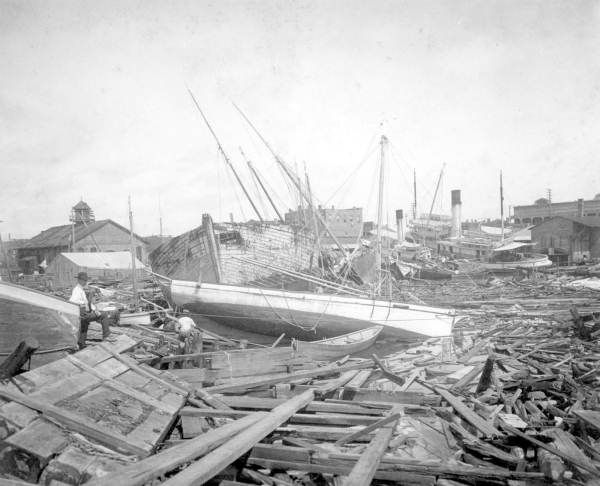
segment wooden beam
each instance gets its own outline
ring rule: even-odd
[[[399,413],[394,413],[366,427],[361,430],[351,433],[335,442],[335,445],[339,447],[349,442],[351,442],[355,439],[371,432],[388,424],[392,422],[396,423],[401,414]]]
[[[132,370],[154,381],[159,383],[175,392],[187,396],[190,391],[158,376],[153,372],[151,372],[139,366],[131,360],[127,360],[122,356],[111,349],[102,343],[96,345],[107,352],[119,361],[127,366]]]
[[[380,479],[385,479],[384,474],[409,474],[430,475],[451,478],[514,479],[520,480],[544,479],[544,474],[537,472],[512,471],[504,468],[494,467],[475,467],[457,462],[425,461],[407,460],[387,453],[381,460],[375,478]],[[338,470],[334,474],[348,475],[354,464],[360,459],[361,455],[357,454],[333,453],[320,453],[303,448],[260,443],[254,447],[248,460],[248,464],[252,464],[281,469],[293,469],[308,472],[321,472],[312,468],[328,465]],[[390,481],[398,477],[391,476]],[[289,461],[292,465],[285,465]]]
[[[268,414],[257,422],[245,429],[232,439],[202,458],[193,463],[187,468],[163,483],[164,486],[176,486],[201,485],[212,478],[228,465],[245,453],[272,431],[286,421],[295,413],[313,400],[315,394],[311,389],[299,395],[294,397],[283,404],[276,407]]]
[[[379,466],[381,459],[385,453],[394,431],[395,426],[398,420],[399,414],[394,414],[389,417],[391,422],[380,429],[364,451],[348,476],[343,482],[343,486],[369,486]]]
[[[590,464],[584,463],[568,454],[567,454],[532,437],[507,424],[503,423],[501,427],[514,435],[519,437],[551,453],[576,466],[595,475],[595,477],[600,476],[600,471],[595,467],[590,466]]]
[[[372,367],[373,364],[371,360],[341,366],[329,366],[310,370],[291,373],[285,376],[280,376],[269,378],[259,379],[242,384],[223,384],[205,388],[204,390],[210,393],[217,392],[221,393],[228,392],[244,391],[256,387],[273,385],[277,383],[282,383],[292,381],[303,378],[315,378],[321,376],[326,376],[343,373],[347,371],[368,368]]]
[[[126,484],[130,486],[141,486],[185,463],[192,461],[206,454],[268,415],[265,411],[253,414],[209,431],[195,438],[187,440],[147,458],[119,469],[115,472],[87,482],[85,486],[113,486],[119,484]]]
[[[457,397],[447,390],[440,387],[430,387],[453,407],[455,411],[474,427],[482,433],[486,437],[499,437],[503,435],[501,431],[500,431],[467,406]]]

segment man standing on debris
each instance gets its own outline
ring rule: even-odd
[[[80,329],[78,343],[80,349],[83,349],[86,345],[87,334],[89,323],[94,321],[99,322],[102,326],[102,330],[103,340],[107,338],[110,334],[109,322],[107,318],[97,311],[92,301],[91,297],[86,294],[85,288],[87,287],[88,277],[87,272],[79,272],[77,276],[77,284],[73,289],[71,297],[69,301],[80,306]]]

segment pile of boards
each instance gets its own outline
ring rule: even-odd
[[[463,312],[471,317],[460,324],[453,339],[441,338],[372,359],[345,357],[333,362],[318,362],[285,348],[228,349],[161,358],[157,365],[169,370],[150,368],[147,358],[136,353],[136,340],[129,336],[119,336],[114,343],[92,346],[71,356],[14,378],[12,382],[0,387],[0,452],[0,477],[40,484],[141,485],[187,485],[196,484],[292,486],[394,484],[423,485],[486,485],[575,484],[600,485],[600,324],[593,305],[550,297],[545,304],[540,296],[509,303],[491,299],[480,305],[464,305]],[[201,360],[193,366],[172,367],[181,361]]]

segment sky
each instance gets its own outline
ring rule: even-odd
[[[0,218],[2,238],[30,237],[50,226],[68,223],[70,209],[82,197],[100,218],[128,224],[127,198],[131,195],[135,231],[143,235],[158,234],[161,214],[164,233],[175,235],[200,225],[203,212],[212,214],[214,220],[246,220],[255,216],[187,92],[193,91],[226,152],[265,219],[275,214],[251,177],[239,147],[251,159],[281,212],[299,203],[271,154],[231,105],[238,104],[281,158],[309,175],[313,195],[320,204],[365,208],[365,219],[375,218],[382,133],[390,140],[384,149],[384,221],[389,221],[395,208],[411,211],[413,169],[417,178],[418,212],[430,211],[440,170],[444,167],[434,211],[449,211],[450,189],[462,189],[463,218],[499,217],[499,174],[502,169],[506,206],[531,203],[551,189],[553,201],[593,198],[600,190],[598,155],[600,151],[600,2],[583,0],[425,1],[293,1],[16,1],[0,0]]]

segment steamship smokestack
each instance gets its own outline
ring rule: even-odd
[[[452,237],[460,238],[462,234],[461,227],[461,190],[451,190],[452,216],[451,238]]]
[[[400,209],[396,211],[397,236],[398,242],[399,243],[400,243],[404,240],[403,221],[403,211],[404,210]]]

